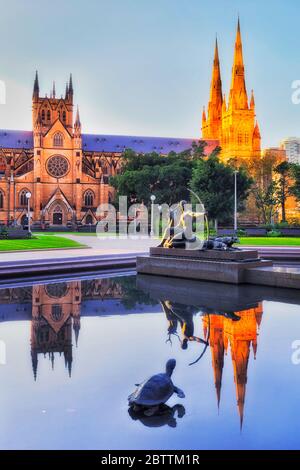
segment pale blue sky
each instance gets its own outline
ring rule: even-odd
[[[52,80],[56,80],[57,94],[63,93],[68,75],[73,72],[76,101],[79,105],[84,132],[189,137],[198,137],[200,133],[202,105],[207,104],[215,33],[218,33],[224,90],[227,94],[232,63],[237,14],[240,13],[247,78],[248,91],[254,88],[257,106],[257,115],[261,130],[264,146],[275,145],[285,136],[300,135],[300,105],[293,105],[291,99],[291,82],[300,78],[300,55],[298,48],[300,41],[300,3],[296,0],[215,0],[211,2],[200,0],[46,0],[0,0],[1,9],[0,20],[0,79],[5,81],[7,86],[7,104],[0,106],[0,128],[31,129],[31,95],[35,69],[39,69],[41,93],[49,92]]]

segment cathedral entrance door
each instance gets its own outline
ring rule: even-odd
[[[53,214],[53,224],[56,225],[62,225],[62,213],[57,213],[57,212]]]
[[[53,213],[53,225],[62,225],[63,219],[63,214],[61,208],[57,207]]]

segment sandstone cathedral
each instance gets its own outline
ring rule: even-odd
[[[216,44],[209,103],[207,113],[203,110],[202,123],[202,138],[191,139],[82,134],[79,110],[74,111],[74,93],[72,75],[67,83],[64,95],[57,97],[54,83],[50,95],[41,97],[38,72],[35,76],[32,99],[32,131],[0,130],[0,223],[8,225],[25,225],[27,220],[28,193],[30,196],[30,211],[34,229],[46,229],[50,227],[61,227],[75,229],[80,226],[97,224],[97,208],[100,203],[108,203],[114,198],[113,189],[109,184],[109,177],[121,171],[122,165],[122,155],[125,149],[129,148],[139,153],[156,152],[166,156],[170,151],[180,152],[191,147],[193,142],[204,140],[207,144],[204,151],[208,156],[216,146],[221,146],[221,158],[225,161],[231,158],[251,159],[261,157],[261,141],[259,128],[255,116],[255,105],[253,91],[249,102],[246,89],[240,25],[238,21],[231,85],[228,102],[223,94],[217,42]]]

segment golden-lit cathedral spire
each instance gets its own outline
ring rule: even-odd
[[[202,136],[204,140],[218,140],[221,148],[220,158],[225,162],[232,159],[239,161],[245,161],[255,159],[261,157],[261,138],[258,126],[256,124],[254,92],[251,93],[250,104],[248,100],[245,77],[245,72],[240,22],[238,18],[237,30],[234,49],[234,57],[232,71],[231,84],[227,103],[222,94],[222,87],[219,57],[218,42],[216,41],[209,103],[208,105],[206,119],[202,119]]]
[[[212,118],[220,118],[222,103],[223,99],[222,90],[222,85],[220,67],[219,57],[218,44],[217,38],[216,37],[215,48],[213,66],[211,86],[210,93],[210,99],[208,111],[213,115],[209,116]]]
[[[235,44],[233,65],[232,72],[231,86],[229,98],[229,108],[237,110],[244,110],[248,109],[248,100],[245,81],[245,70],[244,65],[242,43],[240,25],[240,20],[238,19],[237,31]]]
[[[251,94],[250,105],[250,109],[253,109],[254,111],[255,107],[255,103],[254,92],[252,89]]]
[[[202,117],[202,127],[204,127],[206,123],[206,113],[205,106],[203,106]]]
[[[221,139],[221,130],[222,108],[223,101],[222,86],[220,67],[218,46],[218,42],[216,38],[213,64],[211,85],[210,90],[210,99],[208,105],[208,111],[206,123],[205,124],[203,120],[202,129],[203,133],[203,137],[209,139]]]

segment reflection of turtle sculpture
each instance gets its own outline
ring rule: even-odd
[[[143,411],[145,416],[151,416],[155,414],[159,411],[160,405],[164,404],[175,392],[180,398],[185,398],[184,392],[174,385],[171,379],[171,376],[176,365],[176,359],[169,359],[166,364],[166,372],[154,375],[140,384],[137,384],[137,389],[128,397],[129,405],[135,411]]]
[[[165,404],[162,405],[160,405],[159,410],[154,415],[150,416],[145,415],[143,411],[134,411],[132,407],[128,410],[130,417],[134,420],[138,420],[144,425],[148,427],[161,427],[167,425],[173,428],[177,426],[177,422],[175,416],[176,411],[178,418],[182,418],[185,414],[185,409],[183,405],[177,404],[171,407]]]

